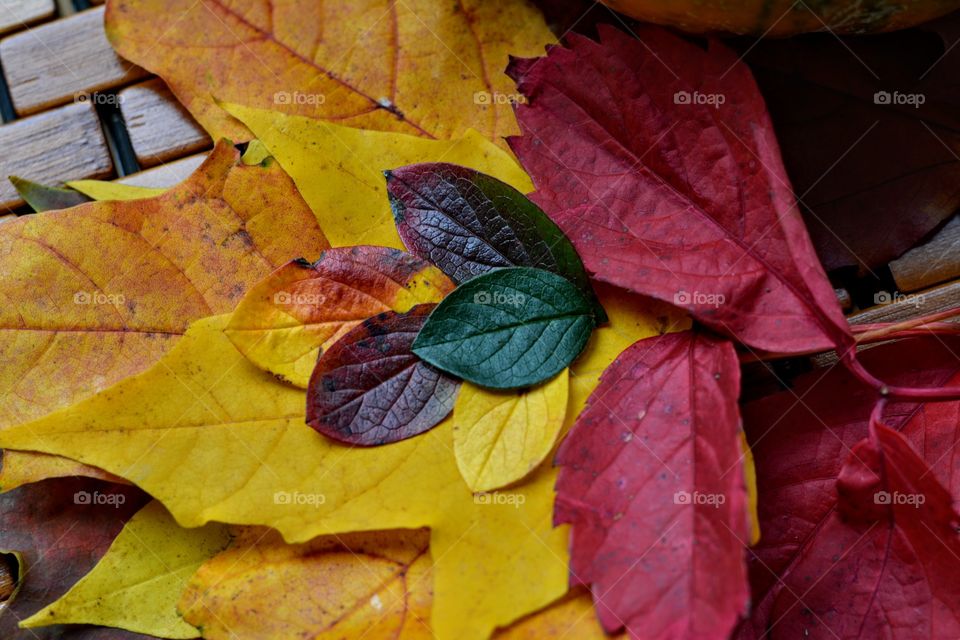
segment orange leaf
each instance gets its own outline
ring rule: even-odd
[[[503,73],[510,55],[525,57],[541,54],[544,46],[554,40],[539,12],[526,0],[403,0],[352,0],[348,3],[198,0],[115,0],[109,3],[105,19],[108,37],[119,54],[161,76],[184,105],[215,139],[223,135],[235,140],[250,140],[249,130],[218,107],[214,99],[321,119],[359,128],[406,133],[441,139],[460,137],[471,127],[493,140],[519,132],[511,109],[515,86]]]
[[[428,529],[357,533],[319,537],[305,544],[287,545],[275,531],[254,527],[242,527],[231,546],[202,565],[190,580],[178,607],[187,622],[203,630],[204,639],[215,640],[243,637],[298,637],[325,640],[362,637],[366,640],[429,640],[433,638],[429,624],[433,595],[433,564],[429,551]],[[494,634],[499,640],[545,640],[562,637],[580,640],[603,640],[607,638],[597,621],[589,594],[580,590]]]
[[[94,202],[64,210],[22,217],[0,227],[0,321],[0,428],[34,419],[87,397],[151,366],[174,345],[192,320],[233,309],[248,288],[292,257],[303,255],[314,257],[329,246],[313,215],[279,165],[245,166],[231,144],[223,141],[188,180],[159,197],[125,202]]]
[[[421,259],[401,251],[384,247],[360,246],[330,249],[324,252],[315,264],[299,261],[290,262],[254,286],[240,303],[227,326],[226,333],[237,348],[256,365],[302,388],[306,388],[320,351],[324,351],[363,320],[390,310],[405,312],[417,304],[438,302],[453,289],[453,283],[440,271]]]

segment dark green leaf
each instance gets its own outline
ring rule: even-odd
[[[549,271],[531,268],[502,268],[468,280],[443,300],[432,313],[413,345],[414,353],[439,368],[482,386],[505,389],[530,386],[551,378],[574,360],[584,347],[595,324],[590,302],[581,291],[568,280]]]
[[[565,277],[576,285],[593,302],[598,322],[606,322],[606,315],[596,300],[583,265],[573,246],[557,225],[535,204],[510,185],[477,171],[449,163],[426,163],[406,166],[386,173],[389,196],[399,234],[410,252],[433,263],[458,284],[497,268],[516,266],[541,268]]]

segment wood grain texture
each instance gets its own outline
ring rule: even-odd
[[[49,23],[30,30],[10,36],[0,42],[0,56],[16,112],[20,115],[26,115],[68,102],[89,99],[88,94],[116,87],[146,76],[145,70],[123,60],[116,55],[106,38],[103,26],[104,9],[100,7]]]
[[[21,30],[37,22],[52,17],[55,12],[55,5],[54,0],[0,0],[0,34]]]
[[[155,188],[165,188],[173,186],[186,179],[196,168],[200,166],[207,157],[208,153],[201,153],[164,164],[118,179],[118,183],[135,186]]]
[[[955,281],[936,287],[908,294],[900,292],[888,295],[889,304],[880,304],[849,316],[848,321],[852,324],[864,324],[902,321],[946,310],[960,305],[960,281]]]
[[[100,178],[111,176],[113,169],[113,163],[93,104],[85,102],[69,105],[0,126],[0,148],[9,151],[0,156],[0,213],[7,213],[23,203],[7,176],[14,175],[47,185],[58,185],[69,179]]]
[[[927,242],[912,249],[896,260],[892,261],[889,266],[894,279],[901,292],[914,291],[960,277],[960,217],[955,216]]]
[[[143,168],[203,150],[212,146],[212,140],[185,109],[178,103],[163,81],[158,78],[123,89],[119,94],[119,103],[137,160]]]

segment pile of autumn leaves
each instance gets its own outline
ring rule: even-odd
[[[97,201],[0,225],[0,290],[6,298],[0,349],[10,362],[0,374],[3,527],[0,540],[26,571],[2,627],[12,638],[15,622],[52,637],[93,637],[89,628],[46,625],[98,624],[161,637],[598,637],[625,629],[634,637],[722,638],[883,635],[957,636],[960,592],[951,463],[956,404],[880,403],[868,371],[892,385],[940,387],[960,374],[950,338],[920,338],[852,355],[855,343],[802,225],[762,99],[747,68],[718,42],[702,46],[653,27],[631,35],[604,26],[597,42],[576,35],[537,59],[551,38],[538,13],[519,0],[495,0],[469,9],[431,0],[403,3],[356,2],[339,14],[310,3],[264,9],[258,2],[110,1],[107,30],[119,53],[162,76],[188,110],[220,142],[189,180],[163,193],[88,181],[69,186]],[[815,372],[788,391],[739,407],[740,359],[833,350],[850,366]],[[677,92],[726,95],[726,101],[677,103]],[[325,99],[270,101],[277,92]],[[748,439],[757,458],[758,501]]]

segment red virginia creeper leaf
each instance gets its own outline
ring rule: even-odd
[[[508,71],[530,103],[516,107],[523,135],[509,141],[538,188],[532,198],[566,231],[588,269],[597,279],[680,305],[704,324],[757,348],[785,353],[849,344],[848,328],[805,230],[780,159],[777,144],[766,109],[748,68],[729,50],[712,39],[706,51],[660,28],[641,28],[640,41],[609,27],[600,27],[600,43],[573,34],[568,47],[552,47],[545,58],[513,61]]]
[[[77,625],[61,625],[32,629],[18,629],[18,623],[60,597],[99,561],[129,518],[150,500],[148,496],[135,487],[79,478],[60,478],[33,483],[0,495],[0,552],[19,554],[21,578],[20,588],[0,611],[0,636],[6,640],[130,640],[149,637],[127,631]]]
[[[738,639],[867,637],[920,638],[954,637],[960,609],[952,596],[944,596],[942,580],[960,574],[960,559],[947,552],[957,544],[942,532],[951,506],[939,484],[955,491],[960,487],[960,470],[955,453],[960,437],[956,424],[960,403],[893,403],[884,410],[884,422],[901,435],[881,434],[881,450],[867,440],[868,420],[877,393],[840,367],[816,371],[798,378],[795,388],[744,406],[744,422],[756,460],[760,498],[759,517],[763,535],[749,562],[754,603],[750,619],[739,628]],[[929,387],[960,384],[960,340],[953,338],[907,340],[862,352],[864,366],[894,384]],[[881,489],[889,493],[924,492],[926,513],[909,505],[876,505],[872,495]],[[922,461],[906,448],[906,441],[922,454]],[[838,477],[845,502],[838,509]],[[931,561],[939,564],[938,570],[925,570]]]
[[[738,432],[740,419],[737,403],[740,373],[733,343],[688,331],[639,341],[622,353],[606,371],[558,453],[557,462],[562,466],[557,484],[555,522],[572,524],[571,580],[591,585],[600,621],[609,632],[625,626],[635,638],[726,638],[747,605],[748,594],[743,546],[749,537],[746,497]]]
[[[308,388],[307,423],[319,432],[336,440],[357,445],[380,445],[412,437],[433,428],[449,414],[455,402],[459,382],[414,355],[410,348],[435,304],[422,304],[405,313],[385,312],[367,320],[347,333],[319,358]]]

